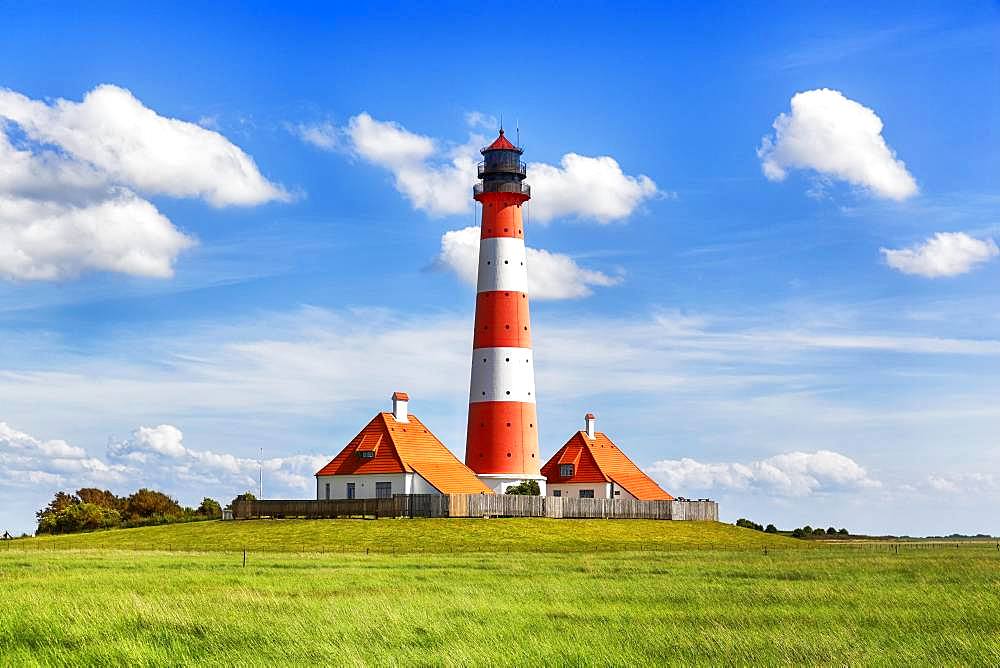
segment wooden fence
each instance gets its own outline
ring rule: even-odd
[[[391,498],[373,499],[309,500],[272,500],[240,501],[232,507],[235,519],[264,518],[409,517],[531,517],[718,521],[718,504],[710,500],[643,501],[612,499],[587,499],[564,497],[471,494],[441,495],[422,494],[418,495],[396,495]]]

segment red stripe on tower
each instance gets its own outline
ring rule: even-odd
[[[482,149],[484,160],[479,166],[480,183],[474,187],[474,197],[482,206],[481,234],[466,453],[465,462],[487,486],[502,494],[509,485],[529,480],[536,480],[544,493],[545,478],[540,474],[536,405],[527,286],[527,275],[522,206],[530,197],[530,187],[523,182],[526,175],[524,163],[520,160],[523,150],[508,141],[501,128],[499,136],[492,144]]]

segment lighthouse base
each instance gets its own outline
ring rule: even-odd
[[[529,474],[515,475],[517,474],[477,474],[478,479],[497,494],[505,494],[508,487],[519,485],[520,483],[533,480],[539,485],[541,497],[546,495],[546,480],[544,476]]]

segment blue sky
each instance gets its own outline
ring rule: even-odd
[[[264,484],[272,494],[308,496],[312,466],[338,451],[398,389],[411,393],[413,410],[459,455],[463,452],[473,291],[466,278],[475,221],[468,170],[502,114],[508,130],[518,124],[535,196],[528,210],[539,409],[543,457],[555,452],[592,410],[599,426],[675,494],[719,498],[725,520],[743,516],[784,526],[828,524],[875,532],[1000,532],[994,511],[1000,500],[1000,263],[999,12],[996,3],[792,3],[736,8],[728,4],[525,6],[511,12],[461,5],[332,8],[324,5],[185,7],[0,3],[0,104],[7,173],[0,172],[0,497],[0,528],[25,530],[53,490],[93,484],[123,492],[143,484],[163,487],[191,505],[207,494],[226,500],[248,487],[259,448],[269,462]]]

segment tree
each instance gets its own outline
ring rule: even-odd
[[[106,508],[90,503],[79,502],[68,505],[56,512],[43,513],[39,518],[37,533],[59,534],[93,530],[97,529],[115,527],[121,525],[121,516],[116,510]]]
[[[59,515],[68,508],[81,502],[77,497],[59,490],[46,507],[36,512],[37,524],[36,534],[57,533]]]
[[[131,519],[143,519],[155,517],[173,518],[178,517],[183,513],[179,503],[164,493],[153,490],[143,488],[126,498],[126,515]]]
[[[828,535],[836,535],[837,532],[835,528],[831,526],[827,528],[826,533]]]
[[[80,502],[80,499],[63,491],[59,491],[44,509],[38,511],[37,516],[48,513],[57,513],[69,506]]]
[[[811,526],[807,525],[806,524],[803,528],[802,526],[802,531],[806,534],[812,534],[813,530]]]
[[[739,518],[735,524],[739,527],[751,529],[759,531],[763,531],[764,527],[745,518]]]
[[[222,513],[221,505],[216,501],[206,496],[194,513],[202,516],[216,518],[221,517]]]
[[[119,526],[121,522],[121,516],[116,510],[106,508],[90,503],[81,503],[69,507],[61,514],[59,521],[61,533],[79,532]]]
[[[246,502],[251,502],[257,500],[255,495],[252,492],[248,491],[235,497],[231,503],[231,507],[235,506],[237,503]]]
[[[826,532],[821,528],[815,528],[812,533],[817,536],[822,536],[826,534]]]
[[[766,528],[765,527],[765,532],[768,533],[774,534],[778,533],[778,530],[774,524],[768,524]]]
[[[522,482],[517,485],[507,486],[505,494],[508,495],[540,496],[540,487],[537,481],[532,480]]]
[[[807,535],[803,528],[795,528],[792,533],[792,537],[797,538],[803,538]]]
[[[837,533],[840,535],[844,535],[845,536],[850,535],[847,529],[845,528],[840,528]]]
[[[101,507],[115,510],[121,512],[125,507],[125,499],[117,496],[108,490],[102,490],[95,488],[82,488],[76,491],[76,496],[84,503],[90,503]]]

